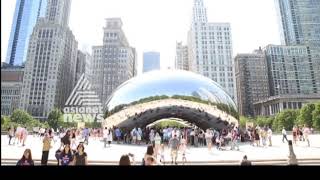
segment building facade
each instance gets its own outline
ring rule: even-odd
[[[268,73],[266,59],[264,52],[260,49],[248,54],[238,54],[235,58],[235,70],[236,82],[237,94],[238,108],[240,115],[249,116],[254,116],[254,108],[253,103],[260,101],[269,97],[269,88]]]
[[[289,94],[320,94],[320,88],[316,78],[316,73],[314,69],[315,65],[310,52],[309,48],[306,46],[293,46],[271,45],[266,46],[266,55],[269,72],[270,95],[273,96]]]
[[[19,66],[4,66],[6,67],[1,67],[1,115],[10,115],[12,114],[14,110],[19,108],[20,99],[21,91],[23,83],[23,79],[24,71],[23,67]]]
[[[234,63],[232,57],[232,49],[231,28],[229,23],[212,23],[208,22],[207,17],[207,11],[204,5],[203,0],[194,0],[193,13],[192,19],[191,28],[188,34],[188,46],[189,66],[191,71],[195,72],[211,79],[215,81],[223,87],[234,100],[236,99],[235,94],[235,86]]]
[[[120,18],[106,18],[106,26],[104,27],[104,31],[103,46],[93,46],[92,50],[93,52],[93,86],[96,91],[101,99],[101,102],[105,102],[114,90],[121,84],[131,78],[136,74],[136,53],[135,49],[130,46],[122,29],[122,22]]]
[[[143,73],[146,72],[154,70],[160,70],[160,53],[158,52],[144,52],[143,55]]]
[[[319,16],[320,8],[320,0],[276,0],[276,7],[278,15],[279,23],[281,30],[281,37],[283,45],[303,45],[307,44],[313,46],[320,47],[320,14]]]
[[[296,95],[284,95],[272,96],[266,99],[254,103],[254,107],[255,115],[260,116],[273,116],[282,111],[286,109],[300,109],[302,108],[304,104],[319,102],[319,96],[315,95],[314,95],[294,94]]]
[[[20,107],[28,112],[37,119],[46,119],[49,113],[55,108],[63,108],[64,105],[75,84],[76,74],[77,48],[78,45],[72,32],[67,25],[70,11],[70,0],[48,0],[48,6],[45,18],[40,18],[37,23],[30,38],[27,59],[25,69],[23,84]]]
[[[189,66],[188,51],[188,47],[187,45],[183,45],[182,42],[177,42],[176,45],[176,50],[175,65],[175,69],[184,70],[189,71]]]
[[[11,30],[7,51],[6,62],[12,65],[22,65],[26,60],[29,41],[30,36],[37,21],[40,17],[44,17],[45,15],[47,0],[17,0],[16,3]]]

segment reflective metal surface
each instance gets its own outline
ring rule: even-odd
[[[237,124],[238,113],[235,103],[222,87],[215,82],[205,77],[188,71],[174,70],[163,70],[161,71],[154,71],[146,73],[131,79],[119,86],[114,92],[108,100],[105,105],[106,116],[105,125],[108,126],[114,125],[119,126],[144,126],[158,120],[163,117],[172,117],[181,118],[190,122],[191,121],[197,125],[205,127],[217,126],[217,121],[225,121]],[[229,123],[221,123],[220,129]],[[203,123],[205,118],[207,122],[212,121],[211,123]],[[163,112],[159,112],[165,108],[167,109]],[[200,116],[203,115],[202,121]]]

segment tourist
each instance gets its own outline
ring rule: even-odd
[[[164,164],[165,164],[165,155],[164,157],[165,149],[164,144],[161,144],[160,153],[160,162]]]
[[[26,149],[24,152],[24,153],[21,159],[17,162],[17,166],[34,166],[34,160],[33,162],[32,157],[31,151],[30,149]]]
[[[27,140],[28,134],[27,127],[26,127],[22,129],[21,134],[22,144],[23,142],[22,146],[25,146],[26,138]]]
[[[113,140],[113,135],[112,130],[110,127],[108,130],[107,142],[108,140],[108,145],[110,148],[111,143]]]
[[[71,143],[70,136],[71,133],[70,130],[67,130],[66,134],[62,137],[61,142],[61,146],[69,144],[68,145],[72,144]]]
[[[76,142],[76,135],[75,130],[72,130],[71,135],[71,148],[74,152],[75,151],[77,147]]]
[[[304,132],[303,130],[304,140],[307,141],[308,145],[308,147],[310,147],[310,143],[309,138],[310,131],[309,126],[308,128],[305,124],[304,127]]]
[[[85,142],[87,146],[89,142],[89,134],[90,136],[89,128],[85,128],[83,131],[84,142]]]
[[[155,134],[153,129],[151,129],[149,136],[150,141],[153,147],[155,146],[155,140],[154,137],[155,139]]]
[[[105,129],[103,131],[104,147],[105,149],[106,147],[108,135],[108,130],[106,126]]]
[[[44,138],[43,141],[43,149],[42,154],[41,165],[47,165],[49,153],[49,151],[51,147],[51,141],[52,139],[50,138],[48,133],[46,133]]]
[[[238,151],[239,151],[238,138],[239,140],[239,133],[236,127],[232,130],[232,137],[231,142],[232,140],[231,150],[235,150],[234,149],[236,146]]]
[[[146,154],[145,155],[142,161],[142,165],[146,165],[147,158],[149,157],[153,157],[154,155],[154,149],[152,145],[148,145]]]
[[[247,156],[246,155],[242,158],[244,159],[241,161],[241,166],[251,166],[252,165],[251,161],[247,160]]]
[[[269,146],[272,146],[272,131],[270,127],[269,126],[267,133],[268,134]]]
[[[254,132],[254,138],[255,142],[258,147],[260,146],[260,139],[258,129],[255,129]]]
[[[87,153],[85,152],[84,151],[84,147],[83,143],[79,143],[79,145],[77,147],[77,151],[74,156],[73,163],[74,165],[78,165],[83,166],[88,165],[87,157]]]
[[[161,138],[158,132],[157,131],[155,138],[155,158],[157,159],[158,152],[160,148],[161,140]]]
[[[11,126],[8,130],[9,141],[8,145],[11,145],[11,140],[14,136],[14,128],[12,127]]]
[[[283,127],[282,132],[282,136],[283,136],[282,141],[284,144],[284,138],[288,143],[287,134],[287,133],[284,127]]]
[[[142,138],[142,132],[141,128],[138,128],[136,136],[137,135],[136,139],[137,137],[137,144],[140,145]]]
[[[136,127],[131,131],[132,143],[135,144],[137,143],[137,131]]]
[[[296,156],[293,150],[292,141],[290,140],[288,141],[289,149],[288,164],[289,165],[296,165],[298,164]]]
[[[208,148],[208,151],[211,152],[212,144],[212,138],[213,136],[210,129],[207,129],[205,134],[206,144]]]
[[[295,125],[292,130],[293,140],[294,144],[296,144],[298,132],[298,129]]]
[[[171,160],[172,165],[174,162],[177,166],[177,161],[176,163],[178,156],[178,152],[177,152],[179,148],[179,141],[177,137],[176,138],[176,134],[174,137],[170,139],[169,144],[171,148],[171,156],[172,162]]]
[[[130,166],[131,164],[130,160],[129,155],[122,155],[120,159],[119,164],[121,166]]]
[[[187,161],[186,156],[187,143],[184,135],[182,135],[180,142],[180,149],[182,153],[182,158],[183,164]]]
[[[70,144],[66,144],[65,143],[64,148],[61,153],[60,156],[60,165],[63,166],[67,166],[72,164],[73,160],[73,154],[70,148]]]
[[[119,144],[121,137],[121,132],[119,127],[117,127],[115,131],[115,133],[117,140],[117,144]]]

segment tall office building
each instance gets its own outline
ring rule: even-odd
[[[94,89],[100,97],[102,102],[104,103],[114,90],[122,83],[131,78],[135,75],[136,71],[136,53],[135,49],[130,46],[122,29],[122,22],[120,18],[106,18],[106,26],[104,27],[104,31],[103,46],[93,46],[92,50],[93,52],[93,80],[92,84]]]
[[[271,96],[275,96],[285,94],[315,94],[320,93],[320,88],[316,81],[314,74],[315,74],[313,67],[313,62],[311,57],[310,52],[306,46],[293,46],[271,45],[266,46],[266,53],[267,61],[269,72],[270,90]]]
[[[154,70],[160,70],[160,53],[158,52],[144,52],[143,55],[143,72],[146,72]]]
[[[48,0],[47,12],[45,18],[40,18],[37,23],[30,38],[27,59],[25,69],[21,99],[20,108],[26,110],[36,118],[43,119],[47,118],[48,114],[52,111],[54,107],[63,108],[66,101],[74,86],[76,77],[77,46],[78,45],[72,32],[69,28],[67,23],[69,18],[70,8],[70,0]]]
[[[269,86],[267,66],[266,58],[264,52],[260,49],[253,52],[254,53],[244,54],[238,54],[235,58],[235,70],[236,82],[237,94],[238,108],[240,115],[250,116],[254,116],[254,108],[253,103],[260,101],[269,97]]]
[[[319,16],[320,8],[320,0],[276,0],[276,7],[279,18],[279,24],[281,28],[281,37],[283,45],[303,45],[307,44],[313,46],[320,47],[320,20]]]
[[[76,71],[76,78],[74,82],[77,83],[80,78],[81,78],[82,74],[85,74],[85,76],[91,83],[92,69],[92,57],[89,53],[78,50],[77,53]]]
[[[234,71],[234,63],[232,59],[232,51],[231,28],[229,23],[212,23],[208,22],[207,17],[207,11],[204,5],[203,0],[194,0],[193,12],[191,28],[188,34],[188,44],[189,66],[191,71],[198,73],[207,77],[215,81],[219,84],[228,92],[231,97],[235,99],[235,89],[234,84],[235,80]]]
[[[268,71],[270,93],[270,97],[258,102],[254,102],[254,110],[256,115],[262,115],[266,116],[273,115],[285,109],[299,109],[306,103],[318,101],[320,100],[320,87],[316,76],[314,60],[309,46],[301,45],[288,46],[280,45],[268,45],[265,49]]]
[[[177,69],[189,71],[189,67],[188,50],[188,46],[182,44],[182,42],[177,42],[176,45],[176,50],[175,65],[175,69]]]
[[[23,81],[24,70],[23,67],[19,66],[11,66],[6,65],[1,67],[1,115],[11,115],[15,109],[18,109],[19,107],[20,98]]]
[[[27,50],[29,42],[29,38],[38,19],[45,16],[45,12],[47,3],[47,0],[17,0],[16,3],[11,30],[10,37],[7,50],[6,62],[12,65],[21,65],[25,62],[27,54]]]

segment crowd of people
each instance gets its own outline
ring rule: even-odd
[[[114,140],[119,144],[148,145],[147,151],[145,157],[142,161],[144,165],[163,164],[166,162],[164,157],[165,151],[170,148],[171,164],[177,164],[178,154],[180,154],[183,162],[187,161],[186,153],[187,147],[201,147],[206,146],[210,154],[214,145],[219,150],[239,150],[239,142],[248,141],[253,146],[272,146],[272,131],[270,127],[249,127],[243,131],[236,126],[230,126],[224,130],[209,129],[203,130],[193,125],[192,127],[176,128],[178,127],[154,128],[133,128],[132,130],[122,129],[118,127],[106,128],[80,128],[66,129],[62,128],[55,130],[50,128],[46,129],[42,128],[38,128],[33,131],[35,136],[40,137],[43,144],[42,151],[41,165],[47,165],[48,161],[49,152],[52,147],[52,143],[56,143],[60,139],[60,147],[55,153],[58,165],[88,165],[87,155],[84,145],[89,145],[89,139],[101,140],[104,148],[110,147]],[[15,129],[11,127],[8,132],[9,138],[9,145],[13,144],[19,144],[25,145],[28,132],[26,128],[19,127]],[[293,145],[300,141],[306,141],[310,147],[309,135],[312,131],[307,127],[300,128],[295,126],[292,131],[293,135]],[[16,165],[33,165],[31,151],[27,148],[22,157]],[[129,154],[122,156],[120,162],[127,162],[128,158],[131,163],[134,158],[134,154]],[[282,141],[288,141],[286,129],[282,129]]]

